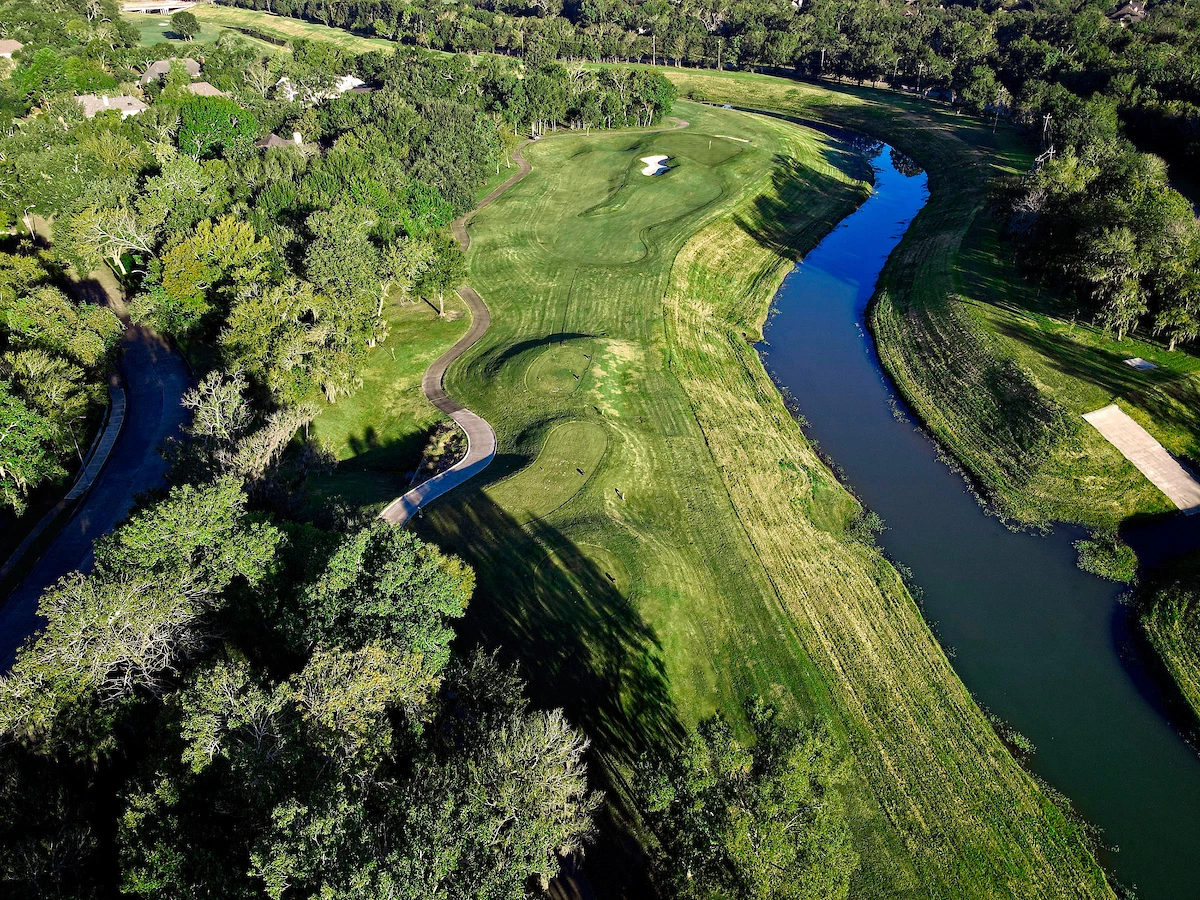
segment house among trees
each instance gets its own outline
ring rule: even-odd
[[[10,39],[0,40],[0,58],[6,58],[11,59],[14,53],[20,50],[24,45],[18,41]]]
[[[89,94],[76,96],[75,100],[81,107],[86,118],[92,118],[99,113],[110,110],[120,111],[122,119],[139,113],[147,109],[147,105],[137,98],[126,95],[113,96]]]
[[[1146,10],[1143,0],[1128,0],[1108,15],[1109,19],[1124,26],[1143,21],[1146,17]]]
[[[199,81],[186,86],[186,90],[197,96],[206,97],[230,97],[229,92],[220,90],[206,81]]]
[[[286,76],[280,78],[276,84],[277,95],[289,102],[294,102],[303,97],[309,102],[315,102],[319,100],[334,99],[348,92],[363,93],[368,93],[374,90],[361,79],[353,75],[342,75],[335,78],[331,86],[322,93],[320,88],[304,87],[297,86]]]
[[[177,62],[182,64],[184,68],[193,79],[198,78],[201,73],[201,64],[195,60],[186,57],[185,59],[166,59],[156,61],[150,65],[139,80],[139,85],[145,85],[157,80],[161,80],[169,73],[171,65]]]
[[[264,150],[275,148],[289,147],[301,150],[307,153],[320,152],[320,144],[312,142],[305,142],[300,131],[293,131],[291,141],[274,133],[270,134],[266,137],[256,141],[255,146],[259,149]]]

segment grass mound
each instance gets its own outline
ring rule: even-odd
[[[493,501],[510,512],[516,521],[522,524],[549,514],[567,502],[580,491],[599,465],[607,445],[606,429],[602,424],[592,421],[570,421],[557,426],[550,431],[535,460],[525,469],[488,489],[488,493]]]
[[[551,345],[530,364],[525,383],[531,390],[553,394],[564,392],[573,392],[581,386],[591,364],[592,356],[590,342],[573,341]]]

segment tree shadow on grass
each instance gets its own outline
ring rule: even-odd
[[[659,638],[620,591],[613,576],[555,527],[538,520],[523,527],[478,489],[426,511],[410,527],[473,565],[478,579],[475,594],[455,643],[461,653],[478,645],[499,651],[504,660],[518,663],[533,705],[542,708],[562,707],[573,724],[582,729],[593,743],[592,782],[606,792],[608,802],[601,816],[599,843],[587,852],[585,882],[609,896],[646,896],[644,860],[630,824],[636,820],[626,774],[643,754],[673,752],[685,735],[671,695]]]
[[[367,507],[388,503],[407,490],[413,472],[421,461],[423,451],[433,426],[397,439],[381,441],[373,428],[367,428],[361,436],[351,436],[349,444],[355,455],[339,462],[332,472],[310,476],[309,489],[321,506],[331,499],[342,500],[352,505]]]
[[[1125,364],[1123,352],[1078,344],[1061,335],[1030,327],[1024,327],[1012,322],[999,322],[996,327],[1001,334],[1038,352],[1052,367],[1065,374],[1098,387],[1141,408],[1161,425],[1190,431],[1197,427],[1199,417],[1187,413],[1188,408],[1200,410],[1200,391],[1192,378],[1162,368],[1147,372],[1138,371]]]
[[[482,492],[474,491],[454,503],[436,506],[417,519],[414,527],[425,537],[457,553],[475,568],[478,580],[476,593],[458,639],[463,648],[479,643],[519,663],[535,705],[563,708],[594,742],[609,775],[636,762],[644,753],[672,746],[684,735],[670,692],[660,641],[617,587],[612,576],[555,527],[540,520],[522,526]]]
[[[77,300],[82,303],[93,304],[99,306],[107,306],[109,299],[108,295],[103,286],[98,280],[88,277],[71,283],[71,290]]]
[[[748,211],[734,215],[735,224],[763,246],[781,257],[797,262],[820,237],[835,227],[846,211],[841,205],[831,208],[826,219],[814,219],[810,216],[813,196],[826,196],[840,192],[849,195],[852,188],[834,177],[816,171],[794,158],[777,155],[773,160],[772,192],[758,195]],[[858,157],[840,144],[826,146],[824,153],[830,164],[844,171],[851,171],[861,178],[870,174],[869,167]]]

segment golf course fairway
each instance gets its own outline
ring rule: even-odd
[[[602,134],[562,133],[524,148],[533,172],[472,220],[468,282],[489,304],[492,328],[444,379],[448,394],[489,421],[499,437],[498,457],[484,475],[430,507],[413,527],[461,555],[477,571],[478,587],[459,642],[466,648],[477,642],[518,660],[537,705],[562,707],[590,736],[609,801],[603,841],[584,861],[583,873],[602,897],[637,892],[635,842],[643,836],[625,786],[631,767],[646,750],[672,745],[694,723],[718,709],[738,723],[744,697],[763,694],[791,716],[827,718],[849,761],[844,789],[860,863],[851,892],[856,897],[1035,898],[1112,896],[1080,830],[1014,761],[956,676],[897,573],[859,525],[861,508],[812,450],[753,349],[774,292],[790,267],[864,197],[869,167],[851,148],[815,132],[777,120],[680,101],[674,115],[691,123],[686,129]],[[668,156],[671,168],[656,177],[641,174],[647,156]]]

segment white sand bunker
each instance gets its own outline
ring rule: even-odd
[[[661,174],[667,171],[669,167],[663,164],[670,158],[664,155],[654,155],[641,158],[641,162],[646,163],[645,167],[641,170],[642,174],[648,176],[653,176]]]

